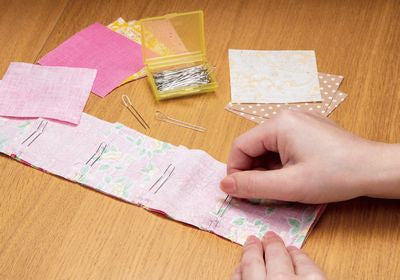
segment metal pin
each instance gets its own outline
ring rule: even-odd
[[[47,120],[42,120],[39,125],[34,132],[27,137],[21,144],[23,144],[27,141],[37,133],[37,135],[29,142],[27,146],[29,147],[44,131],[45,127],[47,126],[48,122]]]
[[[96,151],[85,164],[88,165],[92,166],[98,161],[105,151],[106,147],[107,149],[107,144],[103,142],[99,145],[99,146]],[[98,156],[95,159],[95,157],[97,154]]]
[[[150,129],[149,125],[146,122],[140,114],[134,107],[131,102],[130,98],[126,95],[122,95],[122,100],[124,105],[131,113],[135,118],[142,126],[145,129]]]
[[[193,67],[182,68],[171,70],[166,70],[159,72],[153,74],[154,80],[158,90],[161,91],[167,91],[189,86],[196,86],[204,84],[207,84],[211,82],[206,66],[202,65],[192,66]]]
[[[241,113],[248,115],[257,117],[262,118],[267,120],[270,119],[264,116],[260,116],[256,114],[246,112],[239,110],[235,108],[229,107],[229,111],[230,110]]]
[[[179,126],[195,130],[201,132],[205,132],[207,129],[200,126],[195,125],[185,122],[169,117],[161,112],[157,110],[155,115],[158,120],[174,124],[178,126]]]
[[[175,170],[175,166],[171,166],[173,165],[171,164],[170,163],[164,172],[155,182],[148,190],[149,191],[151,191],[163,178],[163,180],[156,190],[154,192],[155,195],[162,187],[170,177],[174,171]],[[172,167],[172,169],[169,168]]]
[[[209,225],[209,230],[211,230],[211,227],[213,223],[215,223],[214,227],[215,229],[218,225],[222,217],[226,212],[231,204],[232,198],[231,196],[227,195],[221,205],[216,214],[216,219],[212,220]]]

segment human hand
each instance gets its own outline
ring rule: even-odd
[[[370,141],[354,135],[344,130],[328,119],[316,114],[290,110],[282,112],[265,123],[250,130],[236,139],[231,150],[227,164],[227,176],[221,182],[221,189],[232,196],[244,198],[257,198],[308,203],[322,203],[345,200],[361,196],[400,198],[400,145],[392,145]]]
[[[286,248],[282,239],[272,232],[267,232],[262,241],[254,236],[250,236],[244,245],[241,261],[233,275],[231,280],[251,280],[266,279],[293,280],[310,279],[317,280],[326,279],[325,275],[308,256],[299,249],[292,247]]]

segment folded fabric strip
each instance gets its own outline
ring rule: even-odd
[[[151,138],[118,123],[112,124],[84,114],[79,126],[71,127],[42,119],[25,121],[0,118],[0,152],[59,176],[148,209],[164,213],[173,219],[186,223],[217,234],[242,245],[247,237],[252,234],[260,237],[268,230],[274,231],[282,236],[287,245],[301,247],[308,233],[324,208],[323,206],[296,204],[253,204],[245,200],[233,199],[230,203],[225,194],[219,188],[219,183],[226,173],[226,166],[201,150],[192,150],[182,146],[176,146]]]
[[[117,87],[126,79],[143,68],[143,61],[141,47],[140,45],[98,23],[95,23],[77,33],[40,59],[38,63],[42,65],[55,66],[86,67],[85,68],[97,69],[98,72],[92,89],[93,93],[103,97]]]

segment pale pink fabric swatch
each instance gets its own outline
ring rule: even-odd
[[[151,211],[162,213],[174,219],[217,234],[242,245],[249,235],[263,236],[267,230],[273,231],[282,236],[287,245],[301,247],[313,225],[324,209],[323,205],[285,204],[253,204],[245,200],[234,199],[223,207],[226,195],[219,188],[219,182],[226,174],[226,166],[201,150],[192,150],[182,146],[175,146],[149,137],[118,123],[112,124],[84,114],[80,125],[76,127],[68,127],[49,121],[45,130],[32,141],[26,141],[38,128],[43,120],[30,121],[29,123],[17,122],[2,118],[0,119],[0,151],[13,156],[18,160],[29,163],[41,169],[87,186],[130,203],[142,206]],[[167,170],[172,170],[168,177],[164,176]],[[10,138],[6,134],[15,136]],[[1,146],[1,139],[5,140]]]
[[[94,23],[76,34],[64,42],[39,60],[38,63],[44,65],[60,66],[81,67],[97,69],[97,75],[92,90],[92,92],[99,96],[104,97],[123,82],[127,78],[143,68],[143,63],[141,47],[140,45],[98,23]]]
[[[78,124],[92,87],[97,71],[94,69],[63,67],[43,66],[25,63],[13,62],[9,67],[3,78],[0,88],[0,116],[31,118],[35,117],[39,117],[52,119],[73,124]]]

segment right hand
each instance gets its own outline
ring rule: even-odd
[[[247,240],[243,247],[243,252],[241,260],[231,280],[254,280],[258,279],[266,280],[270,279],[293,280],[311,279],[318,280],[326,280],[324,273],[318,267],[303,251],[294,247],[290,247],[286,248],[282,239],[273,232],[267,232],[261,242],[256,236],[250,236]]]
[[[227,164],[227,175],[221,182],[221,189],[231,196],[245,198],[258,198],[309,203],[322,203],[345,200],[361,196],[367,196],[393,198],[400,198],[400,146],[369,141],[356,136],[342,129],[330,120],[316,114],[298,111],[287,110],[282,112],[275,117],[250,130],[236,139],[233,145]]]

